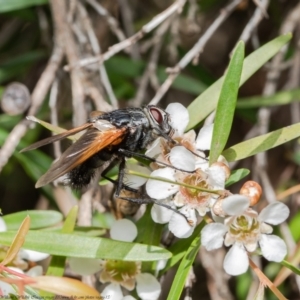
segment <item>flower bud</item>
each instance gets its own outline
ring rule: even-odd
[[[213,163],[212,166],[217,166],[223,169],[225,173],[225,180],[227,180],[230,176],[231,172],[230,169],[226,163],[218,161],[218,162]]]
[[[3,94],[1,101],[1,108],[6,114],[11,115],[16,115],[21,114],[26,111],[29,107],[31,103],[31,99],[30,94],[28,89],[25,85],[20,83],[14,82],[7,86]]]
[[[224,218],[225,216],[226,218],[226,214],[223,209],[222,204],[222,203],[224,199],[222,198],[223,199],[218,199],[213,206],[212,209],[213,212],[216,216]]]
[[[242,187],[240,190],[240,194],[245,196],[249,197],[250,201],[250,206],[257,204],[260,198],[262,193],[262,189],[260,185],[257,182],[253,181],[247,181]]]

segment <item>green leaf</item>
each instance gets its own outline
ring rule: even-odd
[[[51,276],[59,276],[59,277],[63,276],[65,267],[66,257],[62,256],[53,256],[50,263],[49,267],[48,267],[46,275]],[[76,222],[78,213],[78,206],[74,206],[71,210],[67,216],[62,229],[61,230],[62,233],[72,233],[75,227]],[[53,294],[45,291],[41,291],[41,296],[45,299],[48,297],[52,297],[55,295]]]
[[[281,129],[253,138],[235,145],[225,150],[222,154],[229,162],[235,161],[249,157],[254,155],[260,152],[266,151],[287,142],[300,136],[300,123],[296,123],[296,124],[281,128]]]
[[[298,211],[292,218],[289,223],[289,227],[293,238],[295,241],[299,241],[300,237],[300,230],[299,232],[300,224],[300,212],[298,209]]]
[[[168,250],[155,246],[124,242],[103,238],[90,237],[78,235],[44,231],[29,231],[24,244],[24,248],[38,251],[55,255],[73,257],[106,259],[132,261],[152,261],[171,258],[171,254]],[[5,232],[0,232],[0,244],[9,246],[14,238],[16,231],[9,231]]]
[[[135,241],[139,243],[158,246],[160,243],[161,238],[164,225],[156,223],[152,220],[151,213],[151,209],[152,205],[147,205],[146,211],[142,218],[139,219],[136,224],[138,228],[138,235]],[[147,272],[154,273],[156,265],[150,262],[148,263],[143,263],[142,268],[142,272]]]
[[[218,158],[224,149],[226,145],[231,129],[237,98],[241,74],[243,65],[244,55],[244,42],[240,41],[237,45],[234,51],[224,78],[216,111],[215,120],[209,158],[209,164],[216,162]]]
[[[270,96],[258,96],[243,98],[238,99],[237,106],[237,108],[242,109],[254,108],[258,107],[269,106],[273,106],[284,105],[289,104],[296,101],[300,101],[300,89],[294,89],[296,90],[292,90],[279,92]]]
[[[0,13],[7,12],[15,10],[22,9],[36,5],[48,4],[48,0],[0,0]]]
[[[27,210],[29,211],[24,211],[5,215],[3,218],[7,226],[8,231],[9,230],[17,230],[20,226],[24,219],[28,216],[29,216],[31,220],[30,229],[36,229],[50,227],[56,225],[61,222],[63,218],[62,214],[56,211],[46,210],[45,211],[39,210],[41,211],[35,210]]]
[[[187,276],[198,252],[201,245],[200,240],[200,235],[198,234],[192,241],[183,258],[176,273],[175,277],[172,284],[170,292],[169,292],[167,300],[175,300],[180,299],[181,294],[185,284]]]
[[[230,176],[226,182],[225,186],[228,187],[233,184],[240,181],[240,180],[250,174],[250,170],[243,168],[240,169],[234,170],[232,171]]]
[[[286,260],[282,260],[284,261],[281,261],[281,265],[285,266],[286,267],[291,270],[294,274],[299,275],[300,275],[300,269],[296,267],[287,261]]]
[[[164,269],[160,271],[160,276],[163,274],[178,263],[183,257],[186,253],[187,250],[192,243],[195,239],[195,238],[200,236],[200,233],[206,223],[203,220],[195,229],[192,235],[188,238],[178,240],[178,241],[171,246],[168,250],[172,252],[172,256],[168,261]]]
[[[280,36],[261,47],[245,58],[244,62],[243,67],[240,84],[241,85],[272,57],[280,50],[282,46],[286,44],[293,36],[289,33],[284,35]],[[219,97],[220,91],[222,84],[224,78],[222,77],[208,88],[189,105],[188,109],[190,117],[190,121],[187,130],[188,130],[194,127],[198,124],[212,112],[216,107],[217,102]]]

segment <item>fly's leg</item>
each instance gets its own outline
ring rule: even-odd
[[[153,203],[171,210],[176,213],[184,217],[187,221],[189,224],[189,221],[185,215],[180,212],[176,209],[155,199],[147,197],[149,196],[145,194],[145,199],[142,195],[142,198],[134,198],[121,196],[120,193],[123,186],[124,186],[123,181],[125,174],[125,161],[124,157],[121,161],[119,168],[119,174],[116,189],[114,196],[114,197],[133,202],[139,204],[149,204]]]
[[[120,186],[120,179],[119,181],[120,176],[120,172],[117,180],[112,179],[107,176],[107,173],[119,164],[121,165],[119,167],[119,171],[122,167],[121,164],[122,164],[122,160],[121,163],[120,162],[121,161],[117,158],[113,160],[106,169],[102,172],[101,177],[109,181],[115,185],[117,187],[119,184]],[[122,188],[131,192],[137,193],[138,191],[139,190],[130,187],[130,186],[123,184],[123,180],[122,179],[121,184],[121,186],[120,191]],[[125,160],[123,159],[124,161],[124,165],[123,167],[124,171],[122,172],[125,172]],[[123,177],[124,179],[124,175],[123,173]]]
[[[178,168],[166,163],[158,161],[155,159],[143,154],[134,152],[129,150],[123,149],[118,149],[118,153],[119,152],[124,155],[128,157],[135,157],[150,161],[151,162],[157,163],[173,169],[183,172],[190,173],[194,173],[194,171],[189,171],[179,168]]]

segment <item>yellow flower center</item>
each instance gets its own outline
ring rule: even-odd
[[[113,280],[117,282],[121,282],[130,278],[134,278],[140,271],[139,264],[135,263],[137,262],[126,261],[112,260],[107,260],[105,266],[105,271],[110,275]]]

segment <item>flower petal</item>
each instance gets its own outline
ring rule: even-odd
[[[169,222],[169,229],[176,237],[181,238],[186,238],[190,236],[193,232],[196,225],[197,220],[195,211],[194,209],[190,209],[186,207],[182,207],[179,211],[187,217],[187,219],[181,215],[177,213],[173,213]],[[188,218],[189,224],[187,221]]]
[[[139,297],[143,300],[153,300],[158,299],[161,292],[161,288],[160,284],[157,280],[152,274],[146,273],[141,273],[136,276],[136,282],[137,282],[136,286],[136,290]]]
[[[145,154],[145,155],[150,157],[154,157],[158,156],[161,152],[161,146],[160,148],[161,142],[161,137],[157,138],[152,144],[151,143],[148,149]]]
[[[100,271],[101,270],[100,261],[99,259],[87,258],[71,257],[67,260],[69,261],[69,265],[72,271],[80,275],[84,275],[83,276],[87,275],[91,275],[96,273]]]
[[[33,267],[26,272],[26,275],[33,277],[40,276],[44,275],[43,274],[43,270],[42,266],[38,265],[37,265]]]
[[[19,293],[12,287],[13,286],[3,281],[0,281],[0,293],[1,291],[0,295],[4,298],[3,296],[7,296],[7,299],[12,299],[12,297],[8,297],[11,295],[9,294],[16,295]]]
[[[3,218],[1,216],[0,218],[0,232],[4,232],[7,231],[7,227],[5,222]]]
[[[225,213],[229,215],[240,215],[249,207],[250,201],[248,197],[237,194],[236,195],[232,195],[224,199],[222,203],[222,207]]]
[[[182,170],[189,171],[194,171],[195,167],[195,158],[193,154],[184,147],[182,146],[177,146],[173,148],[172,148],[170,152],[169,157],[171,164],[175,167]]]
[[[110,235],[112,239],[122,241],[131,242],[136,238],[137,234],[137,228],[135,224],[131,221],[127,219],[123,219],[115,221],[111,227],[110,231]]]
[[[208,224],[202,229],[201,234],[201,244],[209,251],[214,250],[220,248],[223,244],[224,240],[224,236],[227,231],[227,226],[224,225],[220,223],[211,223],[209,224]]]
[[[137,299],[131,296],[132,295],[128,295],[124,297],[123,296],[122,300],[135,300]]]
[[[178,103],[172,103],[167,106],[166,110],[170,115],[171,120],[170,121],[172,127],[175,131],[173,137],[180,136],[184,133],[185,129],[189,122],[189,114],[187,110],[182,104]]]
[[[235,276],[238,275],[242,274],[246,272],[249,266],[249,261],[248,256],[245,250],[242,245],[235,243],[230,249],[226,255],[224,260],[223,267],[227,274]]]
[[[125,173],[124,182],[124,184],[131,187],[132,188],[136,189],[146,183],[147,179],[136,175],[132,175],[127,173]],[[127,164],[126,169],[127,169],[141,173],[146,175],[150,175],[151,171],[150,172],[149,168],[135,164]]]
[[[105,287],[106,288],[102,291],[101,295],[103,299],[109,299],[118,300],[122,300],[123,298],[123,294],[121,288],[119,284],[112,283]]]
[[[273,225],[277,225],[285,221],[288,217],[290,212],[288,207],[284,204],[280,202],[274,202],[263,208],[258,217],[259,221],[262,221]]]
[[[199,133],[196,140],[196,148],[200,150],[209,150],[211,146],[211,143],[213,131],[213,125],[215,124],[211,124],[209,125],[203,126],[199,132]]]
[[[45,253],[37,251],[26,249],[22,249],[21,256],[26,259],[35,262],[40,261],[45,259],[49,257],[50,255],[47,253]]]
[[[259,242],[261,248],[262,254],[267,260],[276,262],[280,262],[283,260],[287,253],[287,249],[286,245],[283,240],[279,237],[274,235],[270,235],[262,234],[260,239]]]
[[[161,224],[165,224],[169,222],[171,217],[174,212],[171,210],[165,207],[164,207],[154,204],[151,209],[151,216],[154,222],[157,223]]]
[[[226,177],[225,170],[219,166],[217,165],[215,165],[208,168],[207,173],[209,174],[208,183],[215,189],[224,189],[225,185]]]
[[[152,198],[159,200],[165,199],[166,198],[172,195],[177,192],[179,188],[177,185],[170,183],[164,182],[162,181],[149,179],[147,182],[146,187],[147,194]],[[176,171],[170,168],[163,168],[153,171],[150,176],[157,177],[161,177],[170,180],[175,181],[175,177],[174,176],[175,172]]]

